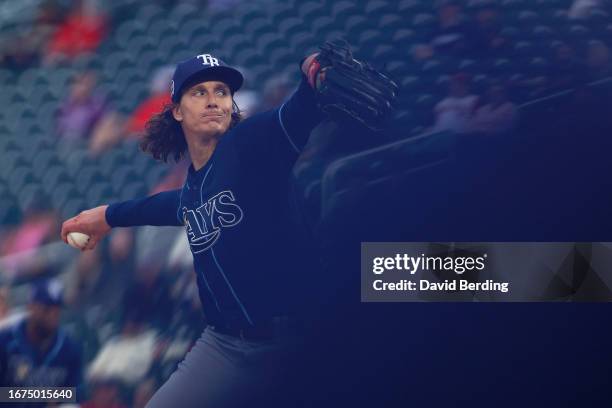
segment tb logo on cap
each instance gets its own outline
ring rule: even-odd
[[[218,59],[213,57],[209,54],[201,54],[196,57],[197,58],[202,58],[203,64],[203,65],[218,66],[219,66],[219,64]]]

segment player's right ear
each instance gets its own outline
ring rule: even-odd
[[[183,120],[183,116],[180,108],[180,104],[175,104],[173,108],[172,109],[172,114],[175,120],[179,122],[180,122]]]

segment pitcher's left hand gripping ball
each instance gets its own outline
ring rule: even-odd
[[[372,67],[367,63],[354,59],[348,44],[342,40],[332,41],[320,47],[321,51],[311,63],[307,70],[307,74],[310,85],[315,89],[319,106],[325,112],[329,114],[331,118],[339,121],[348,120],[356,121],[373,130],[380,130],[387,114],[392,110],[397,97],[398,87],[396,83],[389,78]]]

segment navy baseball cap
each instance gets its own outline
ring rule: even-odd
[[[223,82],[227,84],[233,95],[242,85],[244,80],[242,74],[236,69],[229,66],[219,59],[209,54],[201,54],[178,63],[173,76],[170,89],[172,101],[176,103],[180,100],[183,90],[187,82],[197,79],[204,81],[209,80],[215,80]]]
[[[63,293],[61,284],[57,281],[47,281],[34,284],[32,289],[30,303],[38,303],[46,305],[52,305],[61,306],[63,303]]]

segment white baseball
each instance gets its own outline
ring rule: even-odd
[[[78,232],[72,232],[67,235],[67,240],[69,245],[77,249],[81,249],[85,247],[87,244],[90,238],[87,234],[82,233]]]

